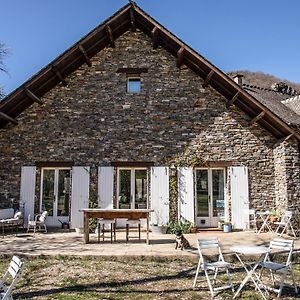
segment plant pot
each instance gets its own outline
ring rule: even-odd
[[[197,233],[197,227],[191,227],[191,228],[190,232],[193,233]]]
[[[166,234],[167,228],[167,226],[163,225],[152,225],[151,228],[152,233],[161,234]]]
[[[84,232],[83,228],[75,228],[75,232],[79,234],[83,234]]]
[[[223,225],[223,229],[224,233],[227,233],[232,231],[232,225],[230,223],[226,223]]]

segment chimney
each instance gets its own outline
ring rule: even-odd
[[[243,83],[243,79],[244,75],[239,73],[237,73],[237,74],[233,76],[233,80],[242,87]]]

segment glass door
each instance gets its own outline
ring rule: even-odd
[[[117,207],[121,209],[143,209],[147,208],[148,190],[148,178],[147,169],[135,168],[119,168],[118,171],[118,202]]]
[[[195,180],[196,214],[196,220],[197,226],[202,227],[217,227],[219,220],[224,220],[224,204],[225,174],[224,169],[196,169],[195,174],[196,180]]]
[[[41,194],[41,205],[40,210],[42,211],[47,210],[48,212],[47,225],[55,227],[60,227],[62,222],[69,222],[70,198],[70,169],[44,168],[46,169],[42,169]]]

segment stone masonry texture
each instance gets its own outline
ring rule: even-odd
[[[299,157],[298,148],[286,146],[278,146],[275,138],[268,132],[257,125],[248,126],[249,117],[233,106],[226,108],[226,99],[210,87],[202,88],[203,80],[184,65],[180,68],[176,68],[176,59],[161,47],[153,50],[151,40],[139,30],[135,32],[127,32],[115,41],[116,48],[107,47],[92,58],[92,68],[85,64],[67,78],[68,86],[58,85],[43,97],[44,105],[34,104],[18,117],[19,125],[8,125],[0,131],[0,185],[2,190],[19,198],[21,166],[29,166],[41,161],[71,161],[76,165],[108,165],[116,161],[124,161],[153,162],[156,166],[165,165],[166,160],[190,147],[201,145],[201,154],[206,161],[215,162],[229,162],[234,166],[247,166],[249,170],[249,185],[251,207],[264,208],[273,206],[277,200],[288,196],[290,201],[299,196],[294,187],[299,183]],[[148,72],[141,73],[141,92],[137,94],[126,93],[126,74],[116,72],[120,68],[148,68]],[[284,187],[284,194],[279,186],[280,179],[275,179],[278,173],[292,182]],[[39,186],[39,170],[36,178]]]

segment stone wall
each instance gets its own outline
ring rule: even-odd
[[[33,165],[39,161],[73,161],[75,165],[107,165],[115,161],[143,161],[152,162],[156,165],[164,165],[166,160],[190,147],[201,144],[201,154],[205,160],[215,162],[229,162],[233,165],[244,165],[249,167],[250,189],[250,198],[254,207],[266,207],[274,202],[275,173],[273,148],[276,141],[269,133],[257,125],[248,126],[249,118],[233,106],[227,110],[224,97],[210,87],[202,88],[203,81],[185,66],[177,69],[175,58],[162,48],[153,49],[150,38],[139,31],[126,33],[116,40],[116,48],[106,48],[92,59],[92,68],[84,65],[67,78],[68,86],[58,85],[43,97],[44,105],[34,104],[19,116],[19,126],[10,125],[0,131],[0,183],[1,189],[19,197],[20,169],[22,165]],[[141,74],[142,86],[141,94],[126,94],[126,74],[117,72],[118,68],[147,67],[149,72]]]
[[[294,140],[288,141],[279,142],[275,145],[274,150],[275,181],[275,186],[276,206],[282,209],[291,208],[300,208],[300,170],[299,153],[298,142]]]

